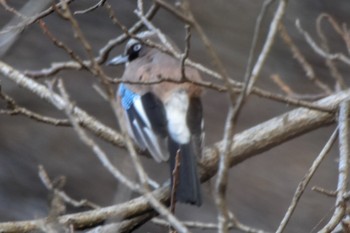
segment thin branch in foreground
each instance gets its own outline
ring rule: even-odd
[[[111,163],[108,157],[100,147],[90,138],[86,134],[79,124],[79,122],[74,115],[74,110],[75,106],[70,102],[68,95],[63,85],[62,80],[58,80],[58,88],[60,92],[61,96],[65,102],[63,109],[70,120],[74,128],[82,142],[88,146],[95,154],[102,164],[115,178],[130,189],[136,192],[141,192],[139,185],[133,182],[128,178]]]
[[[338,136],[338,128],[336,128],[327,142],[321,151],[312,164],[310,168],[306,174],[304,176],[302,180],[299,184],[295,192],[289,207],[288,208],[277,230],[276,229],[276,233],[282,233],[286,227],[299,201],[301,197],[304,192],[306,187],[315,173],[319,166],[334,144]]]
[[[39,114],[28,109],[20,106],[15,102],[15,100],[8,95],[1,91],[1,85],[0,88],[0,98],[6,101],[7,105],[7,110],[0,109],[0,114],[17,115],[22,115],[29,118],[39,122],[56,126],[71,126],[71,125],[68,119],[59,119],[46,116]]]
[[[346,208],[347,206],[345,198],[347,192],[347,188],[349,168],[350,155],[349,140],[349,125],[350,101],[346,100],[340,104],[340,108],[338,121],[339,131],[339,154],[338,175],[337,194],[335,206],[335,210],[332,217],[329,221],[319,232],[323,233],[330,232],[338,225],[343,218],[346,212]]]
[[[247,68],[246,76],[244,78],[244,83],[240,94],[235,105],[230,107],[226,121],[223,142],[223,150],[220,156],[218,173],[215,185],[216,194],[215,197],[215,201],[219,212],[218,217],[219,227],[218,231],[224,233],[228,232],[228,211],[226,201],[226,194],[228,178],[229,162],[229,155],[231,154],[234,143],[234,130],[240,112],[245,102],[246,98],[250,94],[253,89],[254,84],[266,59],[274,40],[278,24],[282,18],[287,3],[283,0],[280,1],[273,19],[271,22],[270,27],[266,41],[255,65],[250,76],[250,67]],[[197,31],[201,32],[201,27],[196,27]],[[229,82],[228,76],[223,79]],[[231,100],[233,104],[233,95],[231,95]],[[265,12],[263,7],[262,15]],[[227,85],[228,89],[231,85]],[[260,20],[256,23],[259,24]],[[203,37],[204,40],[207,37]],[[222,73],[223,76],[226,73]]]
[[[218,172],[215,185],[216,187],[216,192],[215,201],[219,211],[218,218],[219,227],[218,232],[223,233],[228,232],[228,212],[226,200],[226,193],[228,180],[230,155],[234,144],[234,133],[238,117],[248,96],[249,96],[256,80],[271,48],[273,44],[278,24],[282,18],[287,4],[286,0],[280,0],[279,4],[275,13],[274,17],[271,22],[267,38],[255,64],[251,75],[247,75],[244,80],[244,84],[241,93],[240,93],[234,106],[231,105],[227,117],[225,127],[223,142],[223,151],[220,156]],[[232,104],[234,103],[232,94],[230,95]],[[229,81],[228,77],[224,77],[226,81]],[[201,28],[197,28],[198,32]]]

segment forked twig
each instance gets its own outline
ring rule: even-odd
[[[53,184],[48,175],[46,171],[42,165],[39,165],[38,170],[39,168],[39,176],[41,180],[47,189],[53,192],[54,192],[58,195],[67,203],[75,207],[88,207],[92,209],[96,209],[101,207],[100,206],[85,199],[83,200],[78,201],[68,196],[65,192],[60,189],[56,189]]]

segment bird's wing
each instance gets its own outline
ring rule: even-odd
[[[187,123],[188,123],[191,134],[191,142],[192,146],[194,149],[194,153],[197,157],[199,160],[202,156],[202,150],[204,146],[205,131],[204,130],[204,122],[202,104],[200,98],[191,98],[190,101],[189,106],[189,110],[187,114]]]
[[[129,127],[129,131],[131,131],[133,137],[137,144],[143,149],[147,149],[157,162],[166,161],[169,159],[169,155],[167,147],[167,125],[166,118],[163,105],[157,97],[151,93],[147,93],[141,96],[135,96],[129,108],[125,109],[128,121]]]

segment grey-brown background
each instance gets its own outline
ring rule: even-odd
[[[0,221],[7,221],[31,219],[46,216],[48,212],[47,191],[40,182],[37,173],[37,164],[43,164],[52,178],[61,175],[67,176],[67,183],[64,190],[76,199],[85,198],[104,206],[128,199],[129,195],[119,196],[120,187],[112,177],[101,165],[90,150],[81,143],[72,128],[61,128],[42,124],[23,117],[0,116]],[[328,138],[333,126],[312,132],[255,157],[233,168],[228,192],[230,209],[234,211],[242,222],[269,231],[274,231],[285,213],[297,185]],[[255,22],[262,1],[226,0],[191,0],[192,10],[214,45],[230,74],[237,80],[242,80]],[[295,20],[299,18],[304,28],[315,35],[315,20],[321,12],[330,13],[337,21],[348,23],[350,8],[348,1],[313,0],[303,1],[289,1],[284,22],[292,36],[314,67],[319,78],[332,84],[331,78],[323,60],[312,52],[294,27]],[[44,36],[37,25],[30,25],[22,34],[11,50],[3,57],[4,61],[21,70],[30,70],[48,67],[51,62],[68,60],[68,56],[56,47]],[[257,85],[272,90],[279,91],[269,78],[271,74],[278,73],[297,93],[315,93],[319,90],[314,88],[279,37],[278,38]],[[111,127],[117,127],[114,116],[108,105],[91,86],[98,81],[85,71],[68,71],[59,73],[57,77],[63,78],[71,96],[78,105]],[[325,222],[332,212],[333,199],[311,191],[309,186],[287,228],[287,232],[311,232],[321,220]],[[101,8],[93,12],[76,17],[96,52],[109,40],[120,33],[119,29],[111,23],[105,10]],[[204,100],[206,123],[206,138],[207,144],[220,140],[227,109],[227,99],[225,94],[219,94],[213,91],[207,91]],[[251,96],[239,120],[238,132],[291,109],[287,106]],[[1,78],[1,84],[4,91],[12,96],[22,105],[32,110],[52,116],[63,117],[63,114],[27,91]],[[210,185],[206,184],[203,189],[207,197],[202,207],[180,206],[178,213],[179,218],[210,222],[216,221],[216,208],[210,197]],[[335,189],[337,176],[336,149],[334,149],[324,162],[310,185],[318,185],[330,189]],[[79,54],[83,54],[81,45],[74,40],[69,24],[54,14],[44,19],[51,31]],[[184,28],[173,16],[161,10],[153,21],[183,48]],[[124,24],[131,25],[136,19],[133,11],[136,1],[120,1],[112,1],[116,14]],[[210,60],[195,33],[192,40],[191,58],[210,66]],[[123,151],[101,142],[115,164],[126,171],[130,169]],[[168,177],[167,165],[157,165],[151,159],[143,159],[148,171],[155,177],[163,180]],[[333,31],[325,23],[325,28],[333,49],[340,51],[345,49]],[[164,228],[160,228],[151,224],[139,228],[138,232],[164,232]],[[93,3],[89,1],[77,1],[71,5],[73,10],[84,9]],[[0,8],[0,26],[4,25],[12,16]],[[111,76],[120,76],[123,68],[105,68]],[[23,1],[11,0],[9,4],[17,7],[21,6]],[[348,70],[345,66],[340,68],[345,78]],[[121,46],[114,50],[113,54],[123,51]],[[268,29],[266,20],[263,33]],[[270,10],[268,20],[274,12]],[[0,106],[4,107],[3,101]]]

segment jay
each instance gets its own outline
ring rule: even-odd
[[[201,81],[200,73],[194,68],[185,66],[185,76],[188,81],[183,83],[167,81],[157,82],[162,78],[178,81],[182,80],[181,64],[179,60],[172,57],[135,39],[131,39],[127,42],[124,54],[116,57],[109,61],[108,65],[125,64],[125,69],[121,80],[129,83],[120,83],[117,95],[117,99],[121,106],[129,134],[138,147],[149,152],[156,162],[170,161],[170,175],[174,169],[176,155],[179,150],[180,162],[179,173],[176,190],[176,200],[180,202],[200,206],[202,202],[199,177],[197,171],[197,160],[202,153],[204,134],[203,128],[204,124],[201,100],[202,89],[189,81]],[[137,35],[140,39],[159,43],[160,41],[155,33],[145,30]],[[140,84],[142,82],[156,82],[152,84]],[[131,84],[130,82],[135,82],[139,84]],[[174,177],[171,175],[171,183]]]

